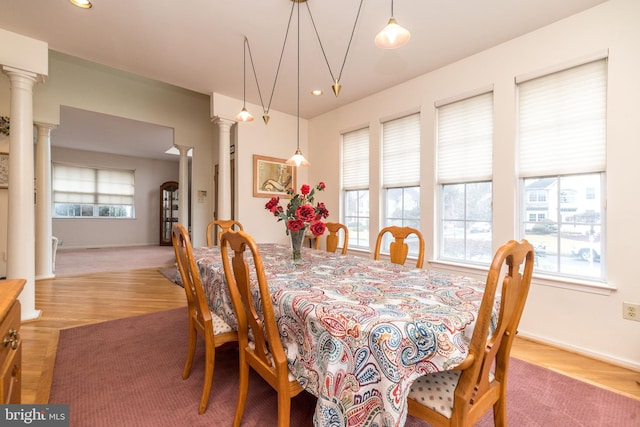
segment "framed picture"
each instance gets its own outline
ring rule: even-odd
[[[9,153],[0,153],[0,188],[8,188],[9,170]]]
[[[286,160],[277,158],[253,155],[254,165],[254,197],[289,197],[286,192],[289,188],[296,188],[296,184],[295,167],[286,164]]]

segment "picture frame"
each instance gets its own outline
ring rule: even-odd
[[[4,188],[8,188],[9,180],[9,153],[0,152],[0,189]]]
[[[292,188],[296,189],[296,169],[294,166],[285,164],[287,160],[259,155],[253,155],[254,171],[254,189],[253,193],[254,197],[262,197],[269,198],[273,197],[290,198],[287,193],[287,189]]]

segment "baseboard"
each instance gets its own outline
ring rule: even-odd
[[[528,334],[522,331],[518,331],[518,336],[531,341],[553,347],[562,350],[577,354],[620,367],[640,372],[640,362],[630,360],[617,358],[607,354],[595,352],[581,347],[572,346],[565,343],[547,339],[543,337]]]

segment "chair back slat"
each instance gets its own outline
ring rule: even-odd
[[[223,234],[221,245],[221,250],[226,279],[228,284],[233,305],[238,318],[238,327],[239,340],[241,347],[247,345],[250,338],[255,345],[253,352],[254,357],[262,364],[268,366],[274,365],[269,370],[274,378],[278,376],[276,366],[288,373],[287,361],[280,337],[270,294],[259,249],[252,238],[246,233],[242,231],[230,231]],[[249,256],[253,258],[253,271],[244,256]],[[229,261],[228,246],[232,252],[232,259]],[[254,282],[257,287],[257,293],[255,290]]]
[[[344,224],[333,222],[328,222],[325,224],[328,232],[325,241],[326,252],[336,253],[340,240],[339,235],[340,230],[344,231],[343,232],[343,237],[344,241],[342,250],[341,254],[346,254],[348,250],[349,232],[348,228]],[[320,249],[321,245],[321,236],[317,236],[315,244],[315,249]]]
[[[211,327],[211,315],[197,265],[193,254],[193,250],[188,232],[184,226],[180,224],[175,224],[172,228],[172,240],[178,268],[187,298],[189,312],[194,315],[203,328],[207,327]]]
[[[418,240],[418,255],[416,263],[416,268],[422,268],[424,261],[424,239],[422,233],[417,229],[410,227],[389,226],[382,229],[379,233],[376,241],[376,245],[374,251],[374,260],[380,259],[380,255],[383,238],[386,233],[390,233],[395,240],[390,244],[390,260],[392,263],[404,265],[409,252],[409,246],[404,240],[410,235],[415,235]]]
[[[491,391],[493,384],[506,385],[506,380],[510,351],[525,304],[532,278],[534,250],[531,244],[525,240],[518,242],[512,240],[499,248],[494,257],[487,278],[482,302],[470,344],[470,354],[474,354],[475,362],[470,368],[463,370],[455,394],[454,411],[456,403],[467,408]],[[501,276],[500,309],[496,320],[491,317]],[[496,322],[495,330],[489,334],[492,321]]]
[[[243,227],[241,223],[235,220],[224,220],[220,219],[209,222],[206,233],[207,246],[211,247],[212,246],[221,240],[221,235],[225,232],[229,230],[243,230]],[[218,231],[214,242],[214,232],[217,227]]]

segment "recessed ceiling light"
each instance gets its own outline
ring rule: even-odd
[[[317,96],[321,96],[323,93],[323,91],[321,90],[312,90],[312,95]]]
[[[92,7],[92,5],[90,1],[88,0],[70,0],[70,2],[74,5],[78,7],[87,9]]]

